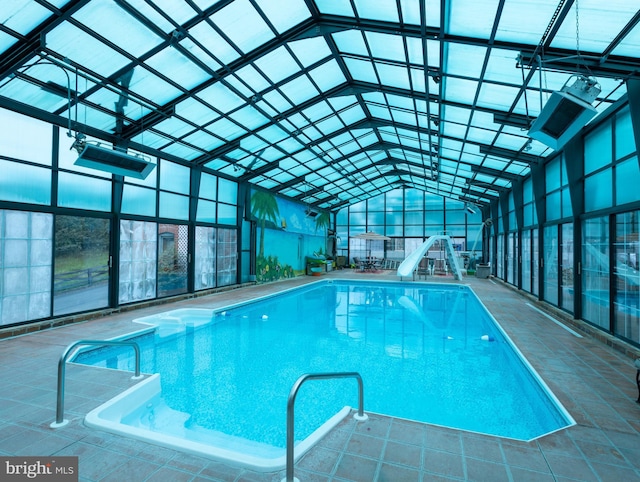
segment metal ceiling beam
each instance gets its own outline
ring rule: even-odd
[[[510,191],[510,188],[489,183],[482,182],[473,180],[467,180],[468,185],[462,190],[469,191],[474,190],[474,187],[476,192],[482,192],[477,190],[480,189],[490,190],[498,193],[502,193]]]
[[[510,180],[522,179],[520,178],[524,177],[517,174],[510,173],[506,171],[503,171],[482,166],[472,165],[471,168],[472,172],[489,175],[495,177]]]
[[[541,161],[541,157],[533,155],[520,151],[518,151],[486,145],[480,145],[479,150],[480,153],[503,158],[511,160],[518,161],[528,164],[535,164]]]

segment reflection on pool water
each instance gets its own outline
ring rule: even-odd
[[[182,445],[187,451],[238,462],[262,470],[275,470],[284,464],[287,396],[297,378],[306,373],[346,371],[358,371],[364,380],[365,411],[521,440],[530,440],[574,423],[468,286],[419,283],[323,281],[261,300],[216,310],[177,310],[134,320],[155,327],[135,336],[142,351],[142,372],[159,374],[90,414],[88,424],[171,445]],[[295,437],[306,442],[296,450],[300,453],[348,412],[345,406],[357,407],[357,385],[354,379],[311,381],[302,386],[295,404]],[[75,362],[134,371],[132,350],[112,347],[81,352]]]

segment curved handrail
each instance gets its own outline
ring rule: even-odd
[[[359,399],[358,413],[353,417],[359,420],[365,420],[369,417],[363,411],[363,382],[360,374],[356,372],[335,372],[329,373],[305,374],[299,377],[293,386],[288,397],[287,408],[286,450],[286,475],[282,482],[293,482],[299,480],[294,477],[294,405],[297,394],[302,384],[308,380],[313,379],[352,378],[356,378],[358,382]]]
[[[140,371],[140,350],[138,344],[132,341],[100,340],[78,340],[67,347],[61,356],[58,363],[57,397],[56,412],[56,421],[50,424],[50,428],[58,428],[65,425],[69,422],[64,419],[64,396],[65,380],[66,362],[72,350],[81,345],[116,346],[132,346],[135,352],[136,364],[134,379],[141,378]]]

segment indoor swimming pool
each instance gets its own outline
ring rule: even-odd
[[[262,470],[276,470],[284,465],[287,397],[294,383],[302,374],[324,372],[359,372],[364,380],[364,411],[524,441],[573,425],[573,420],[468,286],[421,283],[340,281],[322,281],[262,299],[217,310],[181,309],[133,320],[148,327],[126,337],[140,343],[143,373],[157,373],[87,415],[87,425]],[[348,413],[348,407],[357,407],[357,384],[353,379],[311,381],[301,387],[295,406],[297,457]],[[73,361],[105,368],[134,370],[134,356],[130,347],[113,347],[81,351]]]

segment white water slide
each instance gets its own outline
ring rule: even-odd
[[[402,277],[409,276],[413,273],[424,256],[434,243],[438,241],[442,242],[444,246],[448,262],[455,279],[462,280],[462,272],[461,272],[451,238],[447,235],[435,235],[430,237],[416,250],[409,255],[398,267],[397,274]]]
[[[640,276],[637,270],[621,261],[617,259],[615,274],[625,279],[628,284],[638,286],[640,283]],[[609,259],[608,254],[602,253],[597,247],[590,243],[586,243],[587,252],[592,256],[608,271],[609,267]]]

